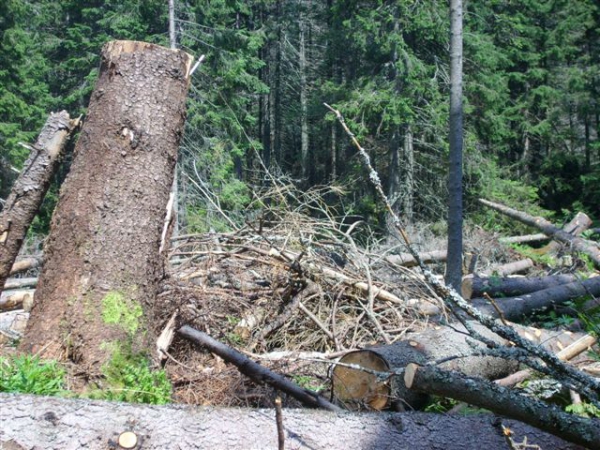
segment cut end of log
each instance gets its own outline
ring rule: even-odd
[[[136,447],[137,445],[138,439],[135,433],[134,433],[130,431],[126,431],[126,432],[121,433],[118,439],[118,443],[121,448],[128,449],[132,449]]]
[[[362,370],[340,365],[336,365],[332,372],[333,388],[335,398],[342,402],[346,408],[353,410],[367,409],[380,410],[384,409],[388,404],[390,396],[390,388],[386,382],[378,380],[377,376]],[[341,358],[339,362],[343,364],[360,366],[373,371],[382,372],[390,371],[388,363],[374,352],[364,350],[350,353]]]

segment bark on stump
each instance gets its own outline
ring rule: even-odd
[[[159,253],[160,238],[175,166],[178,146],[185,122],[185,103],[189,82],[188,72],[193,58],[185,53],[142,42],[114,41],[104,45],[99,78],[91,98],[87,118],[76,147],[72,168],[62,188],[45,250],[45,262],[36,292],[36,299],[21,350],[61,359],[69,357],[91,376],[98,375],[116,347],[131,344],[133,352],[147,348],[152,335],[152,307],[164,269]]]
[[[0,292],[6,279],[9,275],[31,222],[35,216],[49,187],[53,175],[57,168],[69,137],[79,124],[79,119],[71,120],[67,111],[52,113],[43,128],[36,142],[31,148],[30,154],[7,200],[4,208],[0,216]]]

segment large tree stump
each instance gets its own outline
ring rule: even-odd
[[[31,222],[35,216],[49,187],[53,175],[57,168],[69,137],[79,124],[79,119],[71,120],[67,111],[52,113],[43,128],[36,142],[31,148],[30,154],[7,200],[4,208],[0,214],[0,292],[6,279],[9,275]]]
[[[192,59],[187,53],[141,42],[113,41],[104,45],[99,78],[89,104],[88,115],[75,150],[75,156],[71,170],[61,190],[45,251],[45,262],[36,292],[36,299],[21,349],[53,358],[70,358],[91,376],[99,375],[103,364],[108,361],[115,348],[130,344],[133,351],[147,348],[152,335],[152,307],[163,272],[163,262],[159,255],[160,238],[175,166],[178,146],[185,122],[185,103],[189,82],[188,72]]]

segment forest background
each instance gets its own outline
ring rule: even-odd
[[[447,203],[449,84],[449,2],[436,0],[355,1],[277,0],[189,0],[176,2],[176,31],[178,46],[196,57],[204,53],[207,59],[194,74],[188,102],[188,117],[179,161],[181,218],[188,231],[225,230],[227,225],[217,206],[232,220],[243,222],[256,192],[270,186],[264,167],[275,177],[304,189],[325,185],[333,186],[326,198],[344,214],[364,217],[384,231],[385,217],[354,148],[323,102],[338,108],[372,158],[394,207],[407,222],[427,223],[445,233]],[[484,196],[560,222],[579,210],[600,218],[600,7],[595,0],[492,0],[483,2],[465,1],[464,32],[464,192],[466,219],[495,231],[510,226],[474,201]],[[50,112],[65,109],[74,117],[84,113],[98,73],[101,45],[112,39],[140,40],[169,46],[167,0],[112,0],[100,1],[4,0],[0,5],[0,199],[5,199],[29,151],[18,142],[32,143]],[[60,183],[67,174],[68,158],[30,233],[46,233]]]

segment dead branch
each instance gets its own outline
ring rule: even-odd
[[[215,340],[206,334],[185,325],[177,331],[181,336],[201,346],[205,347],[225,360],[225,361],[235,365],[242,373],[250,378],[258,384],[266,383],[292,396],[307,406],[340,412],[342,409],[332,404],[325,399],[314,392],[300,387],[294,383],[262,366],[250,360],[239,352],[228,346],[220,342]]]

